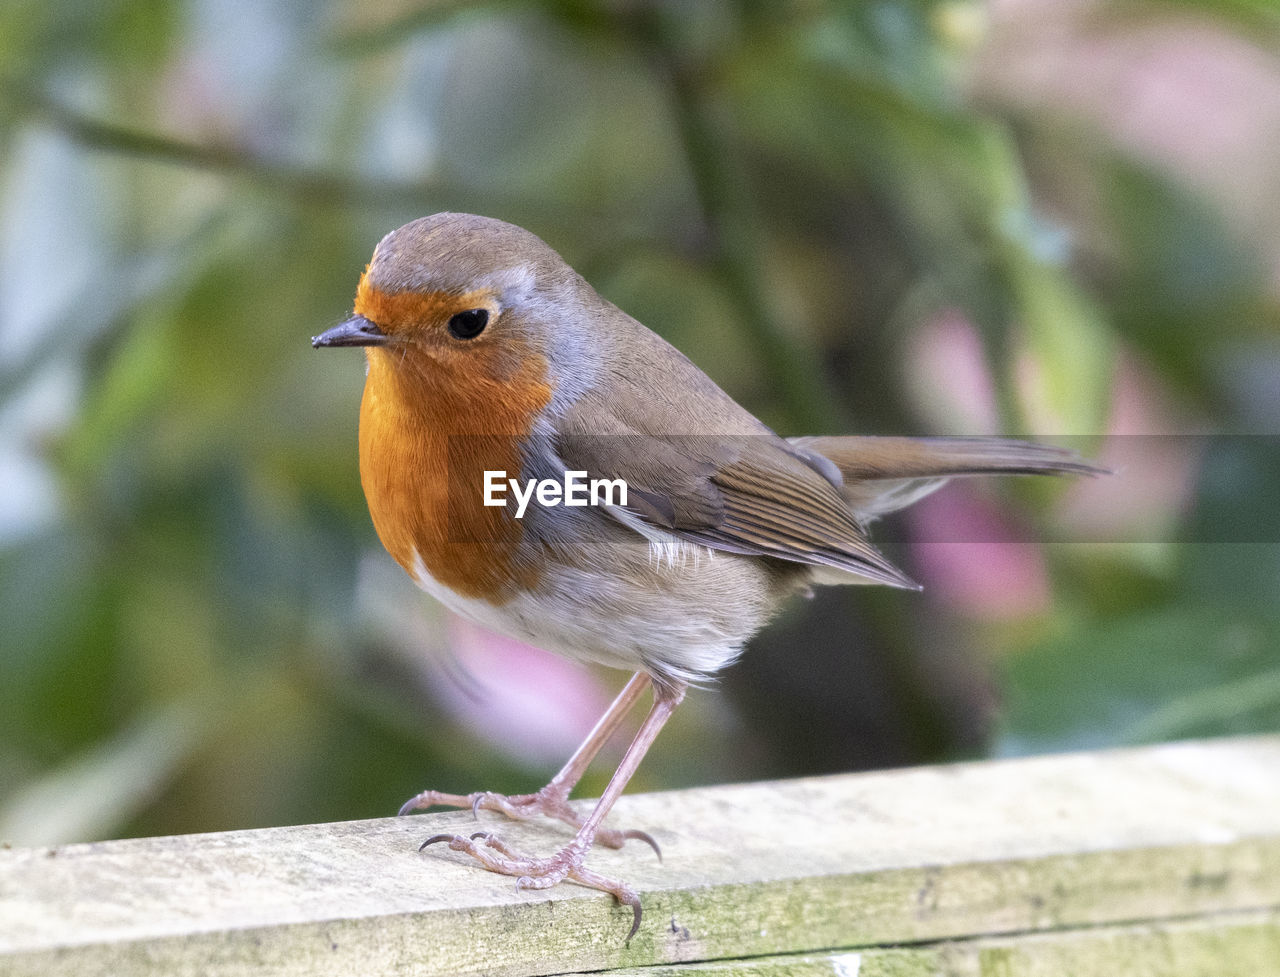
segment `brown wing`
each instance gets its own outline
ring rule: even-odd
[[[746,545],[752,553],[846,570],[880,583],[909,588],[918,586],[891,564],[874,546],[836,487],[803,455],[785,450],[786,442],[752,438],[741,458],[716,470],[708,480],[722,501],[722,518],[713,527],[677,526],[677,532],[689,539],[728,549]]]
[[[744,435],[692,436],[629,433],[624,435],[564,434],[556,438],[556,451],[570,469],[587,471],[592,478],[624,478],[628,484],[629,511],[641,520],[674,535],[716,550],[838,568],[884,584],[909,588],[917,587],[874,547],[830,476],[830,465],[770,433]]]
[[[840,493],[842,478],[836,465],[819,454],[780,438],[729,397],[681,353],[622,312],[602,301],[599,314],[611,317],[612,342],[592,351],[606,363],[600,383],[586,390],[555,419],[555,449],[570,468],[589,472],[592,476],[627,480],[631,514],[645,523],[713,549],[841,569],[875,581],[902,587],[916,586],[871,545],[865,531]],[[679,394],[665,398],[654,388],[654,378],[662,378],[661,387]]]

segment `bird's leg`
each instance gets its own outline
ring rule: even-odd
[[[654,703],[597,804],[568,845],[548,858],[531,858],[514,851],[493,835],[478,831],[469,837],[444,834],[431,837],[421,847],[445,841],[452,850],[469,853],[489,870],[517,877],[517,888],[548,888],[566,879],[613,894],[618,901],[634,908],[634,921],[628,940],[638,931],[641,915],[639,896],[625,883],[607,878],[585,868],[585,856],[598,836],[601,823],[625,788],[660,731],[684,696],[685,686],[656,685],[654,689]]]
[[[617,729],[650,683],[649,675],[639,671],[628,682],[569,760],[544,788],[532,794],[508,796],[486,791],[462,795],[430,790],[418,794],[402,806],[399,815],[434,806],[469,807],[477,812],[482,809],[497,811],[513,818],[524,819],[541,814],[559,819],[579,829],[585,821],[568,803],[569,795],[599,751]],[[661,856],[659,847],[648,833],[636,830],[600,829],[595,840],[607,847],[620,848],[628,838],[645,841]]]

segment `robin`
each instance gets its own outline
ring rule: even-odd
[[[423,844],[445,843],[493,871],[517,877],[517,888],[548,888],[566,879],[611,893],[635,912],[628,940],[640,927],[641,903],[632,887],[587,868],[584,859],[595,841],[615,849],[631,838],[659,847],[646,832],[602,827],[603,821],[690,684],[708,679],[735,659],[788,596],[820,584],[876,583],[919,589],[871,544],[865,527],[876,517],[914,502],[952,477],[992,473],[1096,473],[1101,471],[1069,451],[1012,440],[778,436],[736,402],[679,351],[602,297],[539,237],[517,226],[472,214],[442,213],[413,221],[383,237],[358,284],[352,317],[311,340],[314,347],[365,347],[368,369],[359,420],[359,472],[373,522],[384,547],[425,592],[484,627],[578,660],[635,672],[584,742],[546,787],[531,795],[420,793],[400,813],[437,805],[492,810],[514,818],[548,815],[577,828],[572,841],[547,858],[526,857],[492,834],[436,835]],[[568,796],[596,754],[649,688],[653,704],[601,798],[585,819],[568,804]],[[619,491],[583,504],[596,479]]]

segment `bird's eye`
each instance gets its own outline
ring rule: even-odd
[[[459,312],[450,318],[448,324],[448,331],[454,337],[460,339],[470,339],[475,337],[483,331],[489,320],[489,313],[487,309],[481,308]]]

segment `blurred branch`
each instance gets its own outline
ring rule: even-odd
[[[455,207],[466,192],[443,186],[435,180],[405,181],[358,179],[319,169],[265,160],[236,147],[192,142],[108,122],[73,109],[53,97],[10,77],[0,82],[0,90],[18,116],[43,121],[82,145],[110,152],[238,176],[310,202],[318,200],[333,204],[379,203],[385,205],[430,204],[448,194]],[[486,195],[487,206],[493,206],[492,195]]]
[[[768,305],[766,284],[762,279],[756,258],[760,253],[761,236],[752,225],[751,206],[743,191],[745,182],[730,170],[737,149],[721,141],[695,71],[681,61],[652,9],[640,6],[629,16],[620,16],[618,24],[641,44],[670,95],[676,129],[681,141],[709,233],[712,263],[739,307],[740,324],[757,351],[762,367],[780,389],[788,421],[801,431],[837,429],[849,421],[847,408],[822,380],[826,372],[814,348],[800,337],[784,334]]]
[[[516,6],[515,0],[488,0],[484,3],[473,0],[438,0],[416,5],[406,11],[393,15],[380,23],[366,24],[342,30],[329,42],[333,51],[340,56],[357,56],[374,53],[383,49],[404,43],[410,36],[422,31],[436,28],[456,19],[467,16],[486,15],[506,7]],[[353,5],[352,10],[358,10],[361,17],[365,17],[369,11],[367,5]]]

